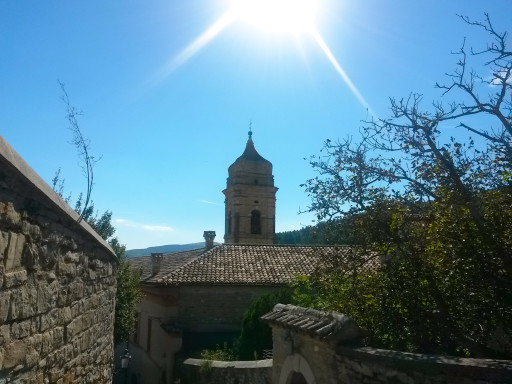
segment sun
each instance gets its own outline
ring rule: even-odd
[[[250,24],[269,32],[293,33],[295,34],[310,31],[314,26],[315,18],[318,5],[318,0],[232,0],[231,10],[234,20],[239,20]]]
[[[343,68],[316,27],[315,23],[320,1],[322,8],[325,8],[325,0],[224,0],[228,5],[227,10],[211,25],[207,28],[194,40],[180,52],[169,60],[154,77],[153,83],[159,83],[174,71],[188,61],[236,21],[254,25],[260,29],[273,33],[278,32],[295,34],[302,40],[303,35],[309,35],[318,45],[341,78],[359,101],[372,116],[377,116],[371,108]]]

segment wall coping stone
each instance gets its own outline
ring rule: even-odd
[[[0,134],[0,163],[8,163],[13,169],[19,173],[22,178],[44,197],[46,201],[58,211],[72,219],[80,229],[83,232],[90,237],[94,238],[99,245],[106,250],[109,255],[117,261],[117,258],[114,252],[107,242],[93,230],[91,226],[84,220],[78,222],[79,216],[36,172],[23,160],[23,159],[7,142]]]
[[[211,368],[227,368],[244,369],[248,369],[269,368],[273,366],[273,360],[271,359],[251,361],[222,361],[201,359],[189,358],[184,361],[184,365],[200,366],[204,365],[207,361],[211,363]]]
[[[389,367],[401,368],[414,367],[414,371],[421,371],[425,373],[431,373],[432,368],[449,372],[451,371],[470,370],[477,374],[480,372],[487,373],[491,371],[493,377],[501,377],[510,379],[512,376],[512,360],[504,360],[473,358],[468,358],[437,355],[418,354],[391,350],[387,350],[368,347],[354,348],[339,345],[336,348],[337,355],[342,358],[346,357],[358,359],[368,362],[382,363]]]
[[[359,340],[366,335],[366,331],[358,326],[351,318],[346,315],[336,312],[329,312],[295,306],[290,304],[276,304],[272,311],[260,317],[262,321],[273,326],[277,326],[305,334],[334,343],[345,342],[353,342]]]

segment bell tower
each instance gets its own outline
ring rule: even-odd
[[[252,130],[248,132],[249,136],[244,153],[228,168],[227,188],[223,191],[225,198],[225,233],[224,240],[226,244],[273,244],[275,232],[275,211],[276,193],[278,189],[274,185],[274,178],[272,172],[272,164],[257,153],[252,140]]]

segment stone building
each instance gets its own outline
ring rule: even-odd
[[[107,243],[86,223],[78,220],[78,215],[33,171],[4,139],[0,136],[0,383],[109,383],[112,378],[114,309],[115,303],[117,258]]]
[[[254,146],[250,132],[245,151],[228,169],[227,187],[223,192],[226,198],[225,231],[225,244],[213,246],[214,232],[205,231],[206,247],[199,249],[169,254],[155,253],[151,255],[130,259],[131,264],[142,271],[141,287],[145,297],[140,305],[137,331],[130,345],[130,351],[133,357],[130,370],[137,383],[172,383],[175,356],[181,351],[187,351],[233,339],[240,331],[243,314],[249,305],[262,294],[276,292],[287,289],[296,274],[309,275],[319,266],[334,260],[347,259],[354,251],[349,247],[324,247],[273,245],[275,230],[275,196],[277,189],[274,185],[271,163],[259,155]]]

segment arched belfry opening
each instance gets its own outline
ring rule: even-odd
[[[250,130],[245,150],[228,169],[227,187],[223,192],[225,196],[225,234],[224,239],[226,244],[273,244],[275,233],[275,213],[276,193],[278,189],[274,185],[274,178],[272,172],[272,164],[261,156],[256,150],[252,138],[252,131]]]
[[[261,215],[259,211],[254,209],[251,213],[251,234],[261,234]]]

